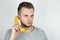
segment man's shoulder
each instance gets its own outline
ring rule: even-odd
[[[11,34],[12,30],[13,29],[8,29],[6,32],[4,39],[4,40],[8,40]]]
[[[37,27],[36,27],[35,26],[35,31],[42,33],[46,32],[42,29]]]
[[[46,37],[46,34],[44,30],[40,28],[35,27],[37,33],[43,36],[44,37]]]
[[[35,27],[36,32],[39,36],[40,34],[40,38],[41,36],[43,40],[48,40],[46,34],[45,35],[45,30],[41,29],[42,28]]]
[[[7,32],[7,33],[11,33],[12,31],[12,29],[8,29]]]

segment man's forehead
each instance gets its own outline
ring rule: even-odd
[[[34,11],[34,9],[33,8],[29,8],[23,7],[22,6],[21,11]]]
[[[23,15],[34,15],[34,13],[20,13]]]
[[[22,8],[20,12],[22,14],[34,14],[34,12],[33,8],[30,9],[26,8]]]

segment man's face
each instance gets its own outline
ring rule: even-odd
[[[20,13],[19,17],[21,22],[21,23],[28,27],[32,26],[34,16],[34,12],[33,8],[27,9],[29,8],[22,7]]]

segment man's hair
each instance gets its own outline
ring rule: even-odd
[[[34,11],[34,5],[33,7],[32,3],[28,2],[23,2],[19,4],[18,8],[18,14],[21,14],[19,12],[20,12],[22,7],[29,8],[27,9],[33,8]]]

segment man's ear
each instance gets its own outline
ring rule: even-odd
[[[20,15],[16,15],[18,16],[18,19],[20,19]]]

